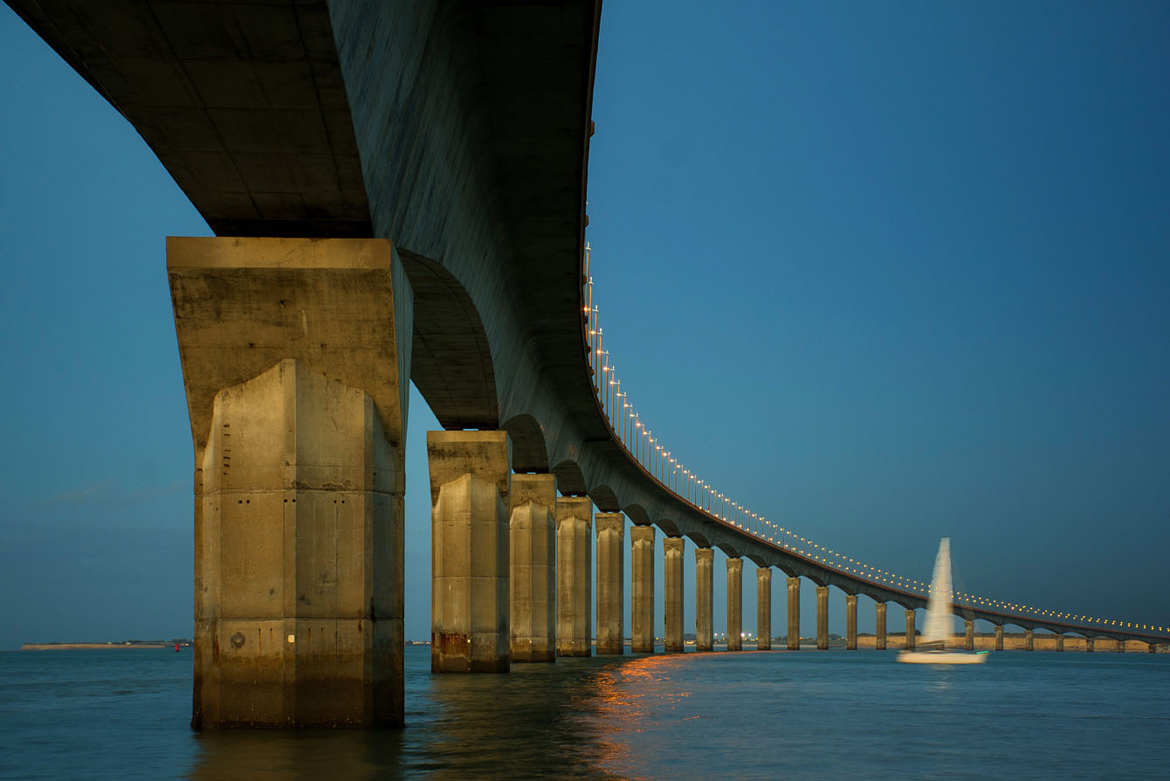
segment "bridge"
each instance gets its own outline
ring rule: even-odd
[[[195,598],[194,727],[401,724],[403,717],[403,449],[409,380],[419,388],[444,429],[427,435],[432,509],[432,669],[437,672],[507,671],[514,662],[623,652],[625,519],[630,518],[632,651],[652,652],[656,535],[664,535],[666,651],[684,650],[683,557],[689,539],[696,550],[696,646],[712,649],[713,550],[727,554],[729,649],[740,649],[743,558],[757,564],[759,647],[770,648],[772,570],[788,576],[788,647],[799,647],[799,593],[803,579],[817,587],[817,645],[828,647],[828,588],[846,592],[848,648],[856,648],[858,595],[874,600],[881,648],[890,602],[905,609],[907,643],[914,643],[914,611],[926,604],[925,586],[819,545],[732,500],[688,471],[650,432],[611,368],[587,267],[585,202],[600,2],[213,2],[7,0],[23,19],[136,128],[218,237],[167,239],[167,261],[194,448]],[[1030,646],[1034,630],[1157,644],[1170,642],[1166,629],[959,594],[956,604],[972,648],[974,619],[1023,628]]]

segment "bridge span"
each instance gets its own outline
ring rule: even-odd
[[[681,651],[686,610],[682,602],[683,538],[696,545],[698,598],[694,616],[700,648],[710,649],[713,548],[728,554],[729,633],[738,646],[743,556],[758,564],[760,647],[770,647],[772,567],[788,575],[788,644],[798,643],[800,580],[817,586],[817,645],[827,647],[828,587],[846,592],[850,647],[856,647],[857,595],[875,600],[881,644],[888,602],[905,608],[909,640],[925,595],[824,560],[728,511],[679,483],[626,432],[597,360],[584,254],[585,199],[600,2],[362,2],[358,0],[214,3],[125,0],[117,3],[6,1],[135,127],[218,237],[168,239],[167,262],[192,432],[195,494],[195,727],[402,723],[403,455],[408,381],[414,381],[445,430],[428,434],[432,511],[432,666],[435,671],[506,671],[514,661],[623,651],[625,516],[631,519],[633,650],[652,652],[656,529],[663,533],[667,650]],[[1166,643],[1165,633],[1012,613],[959,602],[970,642],[974,621]]]

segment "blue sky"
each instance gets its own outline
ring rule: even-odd
[[[1169,9],[1162,3],[611,3],[604,9],[595,94],[589,204],[593,267],[607,345],[642,415],[669,448],[719,490],[827,545],[898,572],[927,579],[939,535],[950,535],[959,588],[1035,605],[1167,623],[1170,580],[1163,553],[1170,545],[1170,99]],[[1,649],[26,640],[189,636],[191,621],[191,444],[165,273],[164,236],[209,234],[205,224],[132,128],[5,7],[0,8],[0,252],[6,277],[0,288],[0,438]],[[408,435],[407,637],[429,636],[429,533],[424,436],[436,423],[415,393]],[[745,629],[754,629],[754,567],[745,566]],[[782,631],[782,576],[776,575],[773,626]],[[843,596],[833,591],[831,629],[843,630]],[[717,562],[716,625],[723,625],[722,566]],[[813,628],[812,587],[805,583],[803,626]],[[872,604],[861,600],[861,629],[873,628]]]

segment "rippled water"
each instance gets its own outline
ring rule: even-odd
[[[556,665],[515,665],[511,676],[430,676],[428,648],[410,647],[406,655],[408,728],[400,731],[192,733],[188,728],[191,677],[189,652],[134,650],[0,653],[0,777],[17,777],[374,778],[424,774],[455,777],[565,775],[666,777],[737,776],[985,777],[992,774],[1022,777],[1141,778],[1170,777],[1170,655],[1002,652],[981,666],[946,669],[893,663],[893,653],[860,651],[746,653],[560,660]]]

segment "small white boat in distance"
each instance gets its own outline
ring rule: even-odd
[[[941,538],[935,563],[927,611],[926,626],[922,637],[918,644],[923,646],[923,650],[902,650],[897,657],[897,662],[921,664],[977,664],[986,662],[988,654],[984,652],[949,651],[945,649],[946,641],[951,634],[953,593],[949,549],[949,538]]]

